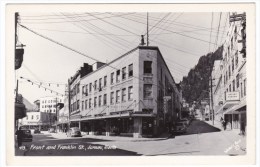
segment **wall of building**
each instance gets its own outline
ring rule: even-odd
[[[52,96],[49,96],[45,97],[41,97],[40,100],[40,112],[49,112],[51,109],[51,113],[56,113],[56,104],[60,102],[64,102],[63,101],[61,97]],[[56,101],[57,99],[57,103]]]

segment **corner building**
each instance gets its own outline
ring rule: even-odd
[[[85,64],[69,81],[70,90],[71,94],[70,99],[70,127],[77,126],[83,131],[92,135],[105,135],[109,136],[116,135],[136,137],[153,137],[158,135],[165,131],[169,130],[175,123],[181,110],[181,92],[178,88],[166,64],[158,47],[146,46],[139,46],[107,64],[97,62],[96,67]],[[169,101],[164,101],[164,96],[168,96]]]

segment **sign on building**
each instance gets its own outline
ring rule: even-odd
[[[226,101],[239,101],[240,99],[239,92],[226,92]]]

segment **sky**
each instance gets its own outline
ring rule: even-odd
[[[146,43],[147,25],[147,13],[76,13],[65,13],[19,13],[19,23],[17,32],[18,38],[18,44],[22,44],[26,45],[22,67],[15,71],[17,80],[19,78],[19,92],[27,99],[32,102],[44,96],[55,96],[56,94],[50,90],[53,90],[61,94],[65,94],[65,85],[70,77],[74,75],[79,68],[85,63],[93,64],[97,60],[104,62],[109,62],[134,48],[140,44],[141,39],[141,35],[145,35],[145,41]],[[228,17],[228,13],[188,13],[148,13],[148,22],[149,46],[158,46],[171,72],[173,77],[177,83],[181,81],[183,76],[187,76],[189,70],[196,65],[200,57],[210,52],[214,52],[217,48],[222,45],[229,25]],[[27,81],[28,79],[33,82],[41,85],[50,89],[49,91],[32,83]],[[84,54],[84,55],[75,52],[75,50]],[[27,78],[22,80],[20,77]]]

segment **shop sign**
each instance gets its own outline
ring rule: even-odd
[[[226,101],[239,101],[240,100],[239,93],[240,92],[226,92]]]

